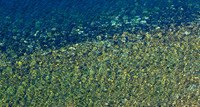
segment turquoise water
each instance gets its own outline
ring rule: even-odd
[[[0,48],[3,52],[10,48],[20,55],[19,51],[30,53],[34,50],[39,47],[46,49],[54,47],[58,48],[64,46],[67,44],[82,42],[88,39],[96,38],[99,35],[108,35],[108,37],[103,39],[112,38],[112,35],[116,33],[121,33],[125,31],[131,32],[131,30],[133,27],[137,30],[147,30],[154,28],[158,26],[162,27],[162,25],[168,25],[172,23],[178,26],[182,23],[192,22],[196,19],[195,13],[199,15],[199,2],[195,0],[186,1],[184,0],[127,0],[70,0],[40,0],[36,1],[28,0],[1,0],[0,7],[1,14],[0,19],[0,24],[1,38],[0,40],[2,44]],[[53,33],[49,36],[47,32]],[[52,28],[57,28],[53,30]]]
[[[200,51],[200,31],[200,1],[196,0],[0,0],[0,106],[4,107],[27,106],[51,106],[68,107],[79,106],[81,107],[118,106],[198,106],[199,102],[199,91]]]

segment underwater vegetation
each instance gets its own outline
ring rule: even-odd
[[[6,54],[1,54],[1,82],[0,104],[6,106],[14,106],[18,105],[25,106],[29,105],[34,106],[45,106],[49,105],[66,106],[95,106],[93,105],[102,106],[108,105],[113,106],[121,105],[119,106],[146,105],[150,106],[155,105],[198,105],[199,101],[199,87],[200,53],[199,24],[195,24],[191,23],[191,25],[174,27],[172,24],[167,31],[159,28],[153,29],[149,32],[138,31],[135,35],[124,31],[122,34],[115,34],[112,39],[102,41],[97,39],[91,42],[80,43],[76,44],[68,45],[59,49],[50,49],[47,51],[39,50],[29,55],[17,56],[11,62]],[[144,39],[138,39],[138,38],[144,34]],[[126,37],[126,41],[122,40]]]
[[[128,107],[137,106],[198,106],[200,101],[199,96],[200,83],[199,85],[200,69],[200,7],[199,2],[180,0],[149,0],[109,0],[73,0],[66,2],[60,0],[56,2],[53,0],[43,0],[43,3],[29,0],[20,0],[20,2],[7,1],[3,0],[0,4],[0,69],[0,106],[4,107],[33,106],[39,107],[47,106],[70,107],[83,106],[94,107],[109,106],[109,107],[122,106]]]

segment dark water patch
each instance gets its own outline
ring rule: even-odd
[[[158,26],[160,27],[172,24],[176,26],[195,20],[195,13],[198,16],[200,2],[193,0],[188,1],[182,0],[173,0],[169,1],[163,0],[126,0],[128,1],[120,0],[72,0],[68,1],[62,0],[41,0],[37,1],[27,0],[2,0],[0,3],[0,10],[2,15],[0,17],[0,30],[1,38],[0,42],[4,44],[0,48],[3,52],[9,49],[13,50],[17,52],[21,50],[26,50],[26,52],[32,52],[39,48],[48,49],[54,47],[58,48],[66,45],[67,44],[71,44],[83,42],[90,40],[96,39],[97,35],[102,35],[109,34],[110,39],[115,34],[125,32],[123,31],[132,32],[133,27],[136,30],[133,32],[147,31]],[[57,30],[51,30],[55,28]],[[107,37],[102,39],[108,39]]]

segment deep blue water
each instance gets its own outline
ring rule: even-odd
[[[138,30],[145,30],[147,31],[151,28],[158,26],[168,25],[172,24],[179,25],[183,23],[191,22],[195,20],[194,14],[200,14],[200,10],[199,8],[200,2],[196,0],[1,0],[0,3],[0,36],[0,50],[4,52],[9,49],[13,50],[17,53],[32,52],[39,47],[43,49],[48,49],[54,47],[58,48],[72,43],[83,42],[89,39],[96,38],[96,36],[101,35],[108,34],[110,38],[114,33],[122,33],[125,31],[130,31],[130,29],[134,27]],[[145,21],[145,23],[136,23],[135,19],[136,20]],[[83,32],[77,32],[78,29]],[[53,34],[50,36],[47,34],[49,33]],[[56,28],[56,30],[52,30],[52,28]],[[114,25],[112,24],[114,19]]]

